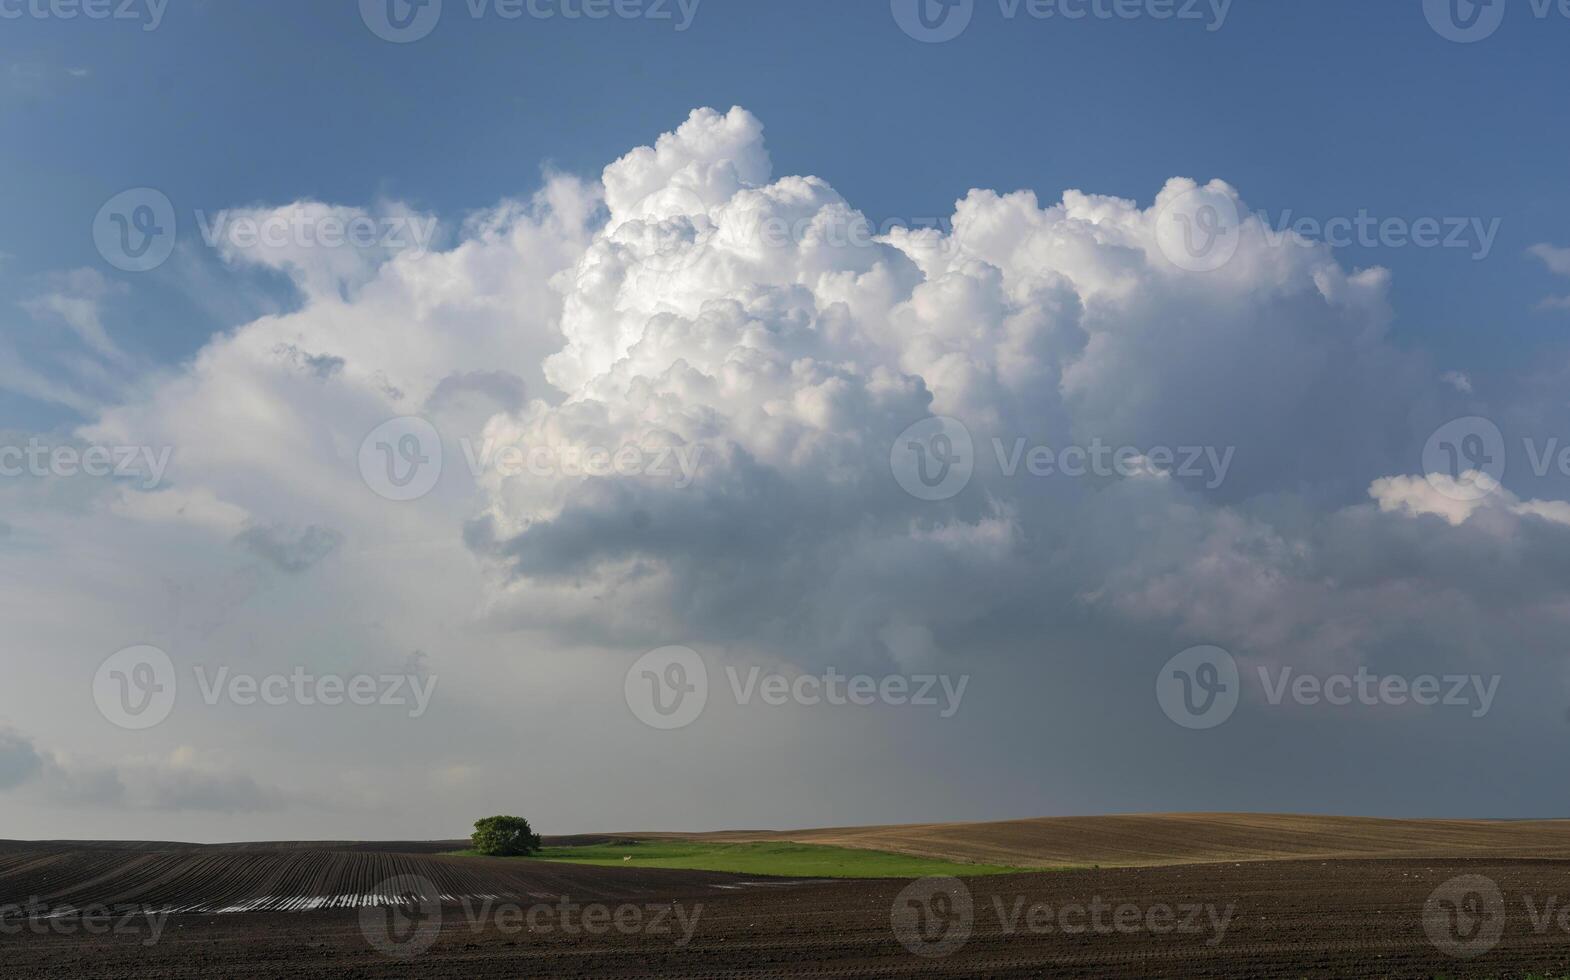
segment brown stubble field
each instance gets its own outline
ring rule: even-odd
[[[729,831],[705,834],[628,834],[615,836],[745,842],[778,840],[864,848],[955,860],[1047,868],[1071,866],[1158,866],[1189,863],[1294,859],[1373,859],[1428,856],[1553,858],[1570,860],[1570,820],[1495,821],[1485,820],[1411,820],[1280,814],[1190,813],[1060,817],[978,823],[951,823],[810,829],[795,831]]]

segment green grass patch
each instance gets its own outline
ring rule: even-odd
[[[993,865],[964,863],[885,852],[783,842],[721,843],[675,841],[640,841],[627,843],[544,848],[533,859],[611,867],[658,868],[715,871],[767,876],[845,878],[916,878],[928,876],[970,876],[1019,873],[1028,869]]]

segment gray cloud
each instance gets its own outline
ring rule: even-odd
[[[495,411],[515,411],[522,407],[525,399],[525,385],[520,377],[505,370],[465,372],[449,375],[438,383],[428,399],[428,406],[434,411],[443,411],[471,401],[487,404]]]
[[[304,572],[329,556],[342,544],[343,535],[332,528],[310,525],[297,532],[275,526],[258,526],[248,527],[236,537],[235,542],[251,554],[266,561],[281,571],[291,574]]]
[[[265,787],[246,774],[201,762],[194,751],[180,750],[168,758],[132,760],[113,766],[60,757],[37,747],[31,739],[13,731],[0,731],[0,790],[9,791],[35,785],[46,802],[76,807],[239,813],[277,809],[288,797],[278,790]]]
[[[32,780],[43,772],[44,762],[30,741],[15,732],[0,730],[0,789],[8,789]]]
[[[326,380],[341,372],[346,363],[345,358],[324,354],[310,354],[293,345],[285,344],[278,347],[277,352],[287,361],[308,374],[322,380]]]

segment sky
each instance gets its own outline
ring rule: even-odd
[[[1548,779],[1570,722],[1570,428],[1563,391],[1570,365],[1570,129],[1564,94],[1570,12],[1541,0],[1261,3],[1214,0],[426,0],[113,0],[0,0],[0,512],[0,836],[215,840],[455,837],[485,813],[521,812],[547,833],[840,825],[1139,811],[1245,810],[1500,818],[1562,815],[1570,791]]]

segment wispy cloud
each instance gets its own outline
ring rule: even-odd
[[[1570,247],[1559,247],[1546,243],[1540,243],[1529,247],[1527,253],[1541,260],[1551,273],[1564,277],[1570,277]],[[1536,308],[1540,311],[1570,310],[1570,295],[1546,297],[1538,303]]]

